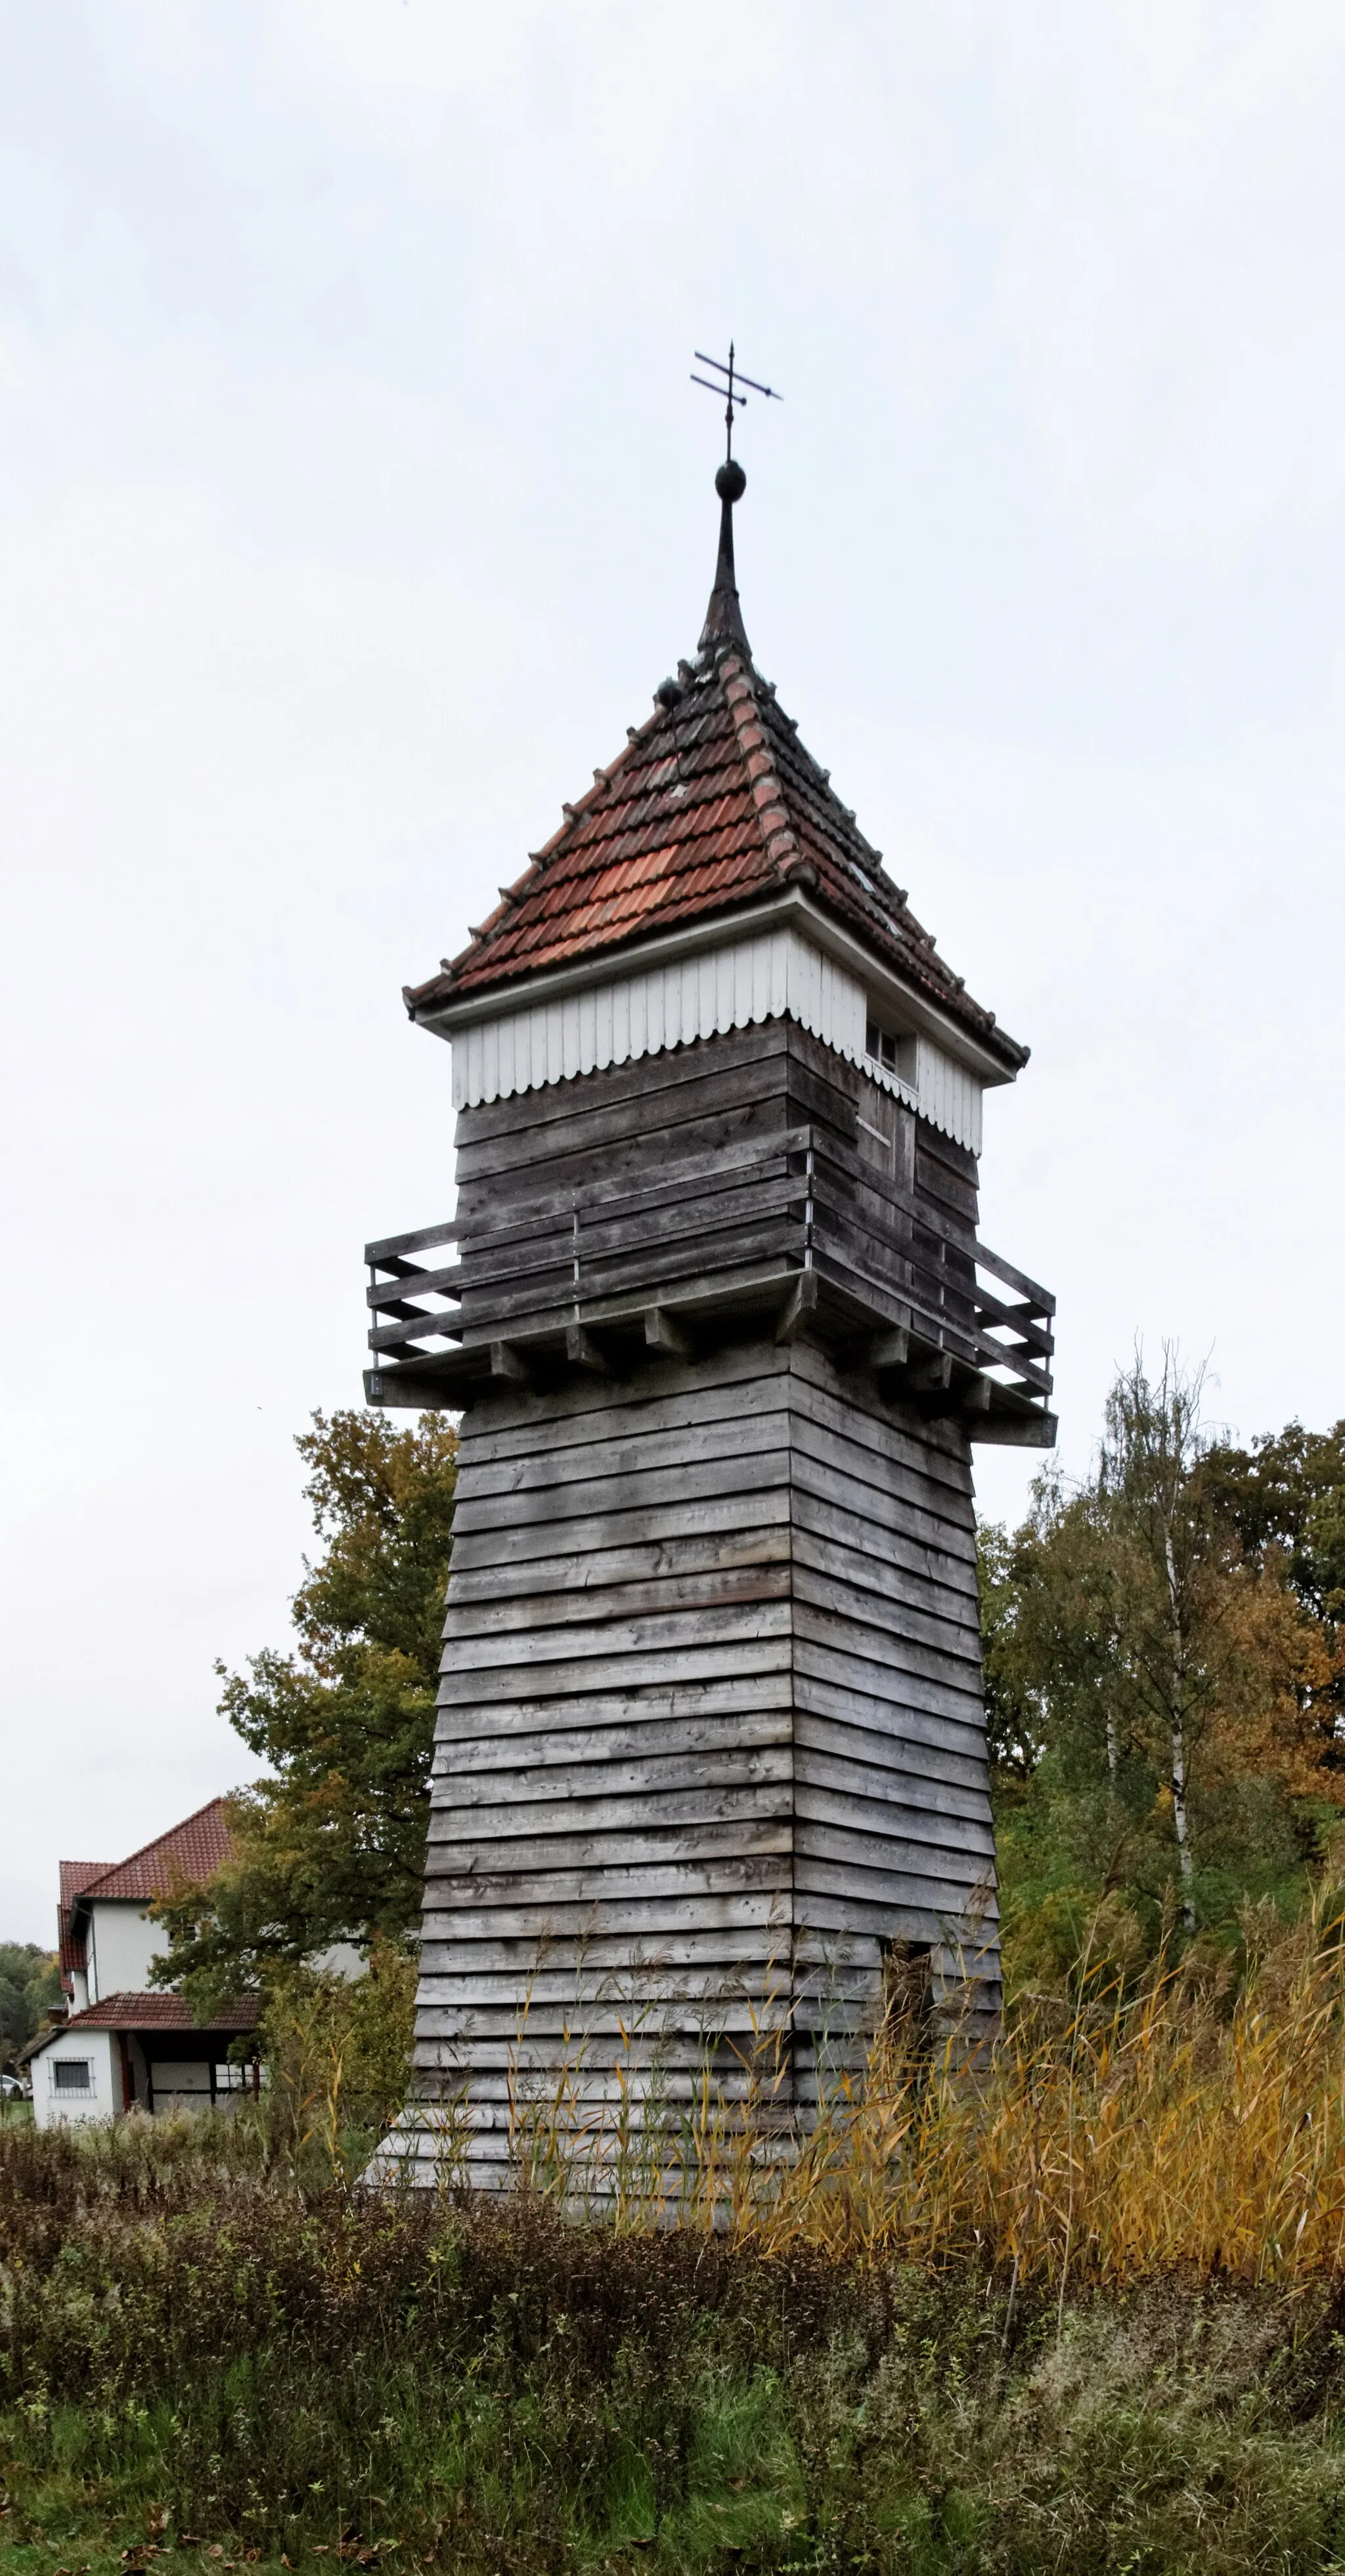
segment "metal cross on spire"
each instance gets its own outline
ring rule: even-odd
[[[732,461],[732,437],[735,408],[746,407],[747,395],[737,389],[744,385],[766,398],[780,400],[784,397],[775,390],[747,377],[736,367],[734,345],[731,341],[727,365],[699,351],[693,352],[698,363],[713,369],[726,381],[717,384],[692,372],[691,380],[716,394],[725,393],[726,461]]]
[[[768,399],[784,399],[775,389],[744,376],[738,368],[732,342],[727,364],[695,351],[698,364],[713,369],[723,381],[718,384],[693,372],[691,381],[725,398],[726,455],[715,476],[715,487],[721,502],[720,535],[714,585],[700,641],[702,653],[719,644],[734,644],[750,657],[750,648],[742,620],[736,582],[732,512],[746,487],[746,475],[731,451],[735,410],[745,407],[748,397],[742,386]]]

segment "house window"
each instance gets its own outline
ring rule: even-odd
[[[62,2058],[53,2061],[54,2089],[62,2093],[87,2093],[91,2091],[91,2061]]]
[[[239,2061],[214,2065],[214,2087],[217,2095],[242,2092],[249,2089],[250,2068]]]
[[[913,1035],[900,1034],[885,1027],[870,1017],[866,1024],[865,1052],[871,1063],[892,1074],[914,1089],[916,1079],[916,1041]]]

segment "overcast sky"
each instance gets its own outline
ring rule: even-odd
[[[454,950],[696,640],[712,569],[718,424],[688,358],[728,342],[788,399],[745,415],[738,569],[756,658],[968,986],[1034,1049],[1026,1075],[988,1104],[983,1235],[1058,1293],[1062,1458],[1085,1467],[1109,1376],[1139,1335],[1212,1360],[1212,1408],[1243,1434],[1342,1414],[1342,572],[1345,568],[1345,15],[1315,0],[1039,0],[1031,10],[933,0],[484,8],[399,0],[0,0],[0,814],[3,818],[4,1628],[0,1937],[50,1937],[57,1855],[117,1858],[250,1770],[216,1711],[215,1663],[282,1640],[307,1534],[292,1436],[314,1409],[360,1401],[364,1240],[447,1212],[450,1053],[405,1023],[398,992]],[[1015,1513],[1035,1461],[980,1452],[985,1507]]]

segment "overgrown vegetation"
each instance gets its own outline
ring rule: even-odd
[[[1230,1448],[1201,1423],[1201,1387],[1169,1361],[1155,1382],[1138,1363],[1117,1382],[1093,1474],[1076,1487],[1048,1472],[1019,1531],[983,1533],[983,1592],[1010,2008],[993,2052],[887,2022],[862,2067],[839,2065],[811,2135],[791,2134],[777,2097],[784,2058],[768,2014],[729,2082],[691,2097],[628,2065],[518,2088],[509,2203],[470,2202],[458,2188],[466,2102],[445,2113],[437,2189],[365,2191],[358,2178],[403,2092],[442,1591],[451,1543],[455,1442],[440,1420],[398,1433],[366,1414],[319,1418],[301,1443],[323,1553],[295,1601],[297,1648],[226,1679],[225,1707],[275,1776],[237,1801],[238,1858],[213,1886],[173,1901],[171,1979],[199,1996],[259,1985],[269,2087],[230,2124],[124,2121],[108,2133],[0,2131],[0,2556],[21,2576],[139,2575],[170,2549],[214,2569],[320,2559],[510,2576],[655,2566],[1132,2576],[1345,2566],[1345,1429]],[[314,1962],[334,1940],[358,1941],[371,1972],[352,1986]]]
[[[112,2130],[0,2133],[0,2425],[10,2499],[0,2549],[17,2571],[147,2569],[158,2552],[296,2568],[318,2558],[525,2575],[605,2568],[946,2571],[1339,2569],[1345,2562],[1345,1977],[1340,1898],[1323,1888],[1294,1927],[1263,1908],[1239,1977],[1185,1957],[1127,1980],[1086,1972],[1079,2007],[1020,2010],[996,2054],[979,2068],[878,2038],[863,2086],[839,2085],[815,2136],[781,2161],[768,2077],[727,2112],[668,2118],[663,2156],[563,2119],[530,2104],[515,2142],[519,2168],[550,2179],[496,2203],[458,2193],[450,2132],[436,2190],[353,2188],[341,2103],[353,2032],[324,2006],[292,2033],[296,2065],[334,2069],[327,2094],[284,2077],[231,2123],[123,2121]],[[617,2193],[599,2220],[574,2215],[597,2152]]]
[[[130,2122],[103,2136],[0,2134],[0,2252],[6,2285],[0,2375],[7,2496],[3,2550],[13,2569],[148,2568],[162,2550],[202,2565],[304,2565],[326,2553],[357,2563],[526,2576],[570,2569],[713,2568],[1107,2572],[1332,2568],[1345,2547],[1345,2338],[1334,2288],[1271,2291],[1158,2275],[1109,2294],[1080,2287],[1068,2297],[971,2247],[921,2266],[768,2254],[750,2235],[566,2225],[541,2201],[456,2207],[451,2195],[303,2194],[255,2132]]]
[[[335,1943],[402,1942],[418,1922],[444,1596],[451,1546],[458,1435],[442,1416],[429,1414],[402,1430],[372,1411],[343,1411],[314,1419],[296,1444],[310,1474],[305,1491],[323,1552],[294,1599],[295,1650],[258,1653],[245,1674],[225,1674],[221,1707],[250,1752],[272,1772],[229,1802],[235,1855],[206,1888],[187,1888],[159,1908],[173,1946],[161,1981],[183,1990],[206,2012],[219,1997],[258,1987],[266,1995]]]
[[[417,1964],[411,1953],[398,1943],[375,1938],[370,1946],[366,1973],[351,1981],[302,1966],[272,1974],[257,2035],[267,2078],[267,2092],[248,2115],[263,2131],[268,2162],[288,2164],[296,2178],[310,2184],[354,2180],[365,2168],[376,2145],[405,2100],[413,2032]]]
[[[60,1993],[59,1971],[56,1956],[31,1943],[0,1943],[0,2072],[13,2065],[18,2051],[37,2031],[49,2006],[56,2001]]]
[[[1304,1906],[1345,1801],[1345,1744],[1340,1733],[1345,1676],[1345,1424],[1320,1437],[1291,1428],[1243,1453],[1220,1443],[1201,1419],[1201,1385],[1169,1357],[1156,1380],[1137,1362],[1116,1381],[1093,1474],[1073,1487],[1052,1469],[1038,1479],[1029,1516],[1013,1535],[993,1526],[982,1532],[982,1594],[1001,1899],[1010,1987],[1064,1993],[1101,1945],[1119,1972],[1131,1973],[1178,1937],[1209,1965],[1239,1958],[1247,1904],[1269,1903],[1286,1922]]]

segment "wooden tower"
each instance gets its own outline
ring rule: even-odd
[[[1052,1298],[976,1239],[982,1090],[1014,1079],[1027,1057],[948,968],[752,661],[735,585],[732,510],[744,477],[721,466],[719,563],[700,646],[451,965],[405,996],[412,1020],[452,1044],[458,1193],[456,1219],[369,1246],[373,1403],[462,1408],[462,1451],[426,1874],[416,2091],[392,2147],[430,2175],[446,2099],[463,2100],[477,2179],[504,2179],[527,2091],[582,2057],[581,2089],[601,2098],[624,2050],[674,2099],[708,2055],[725,2083],[768,2023],[785,2055],[775,2097],[805,2116],[825,2061],[880,2012],[890,1961],[993,2012],[999,1992],[974,1550],[971,1442],[1051,1443]]]

